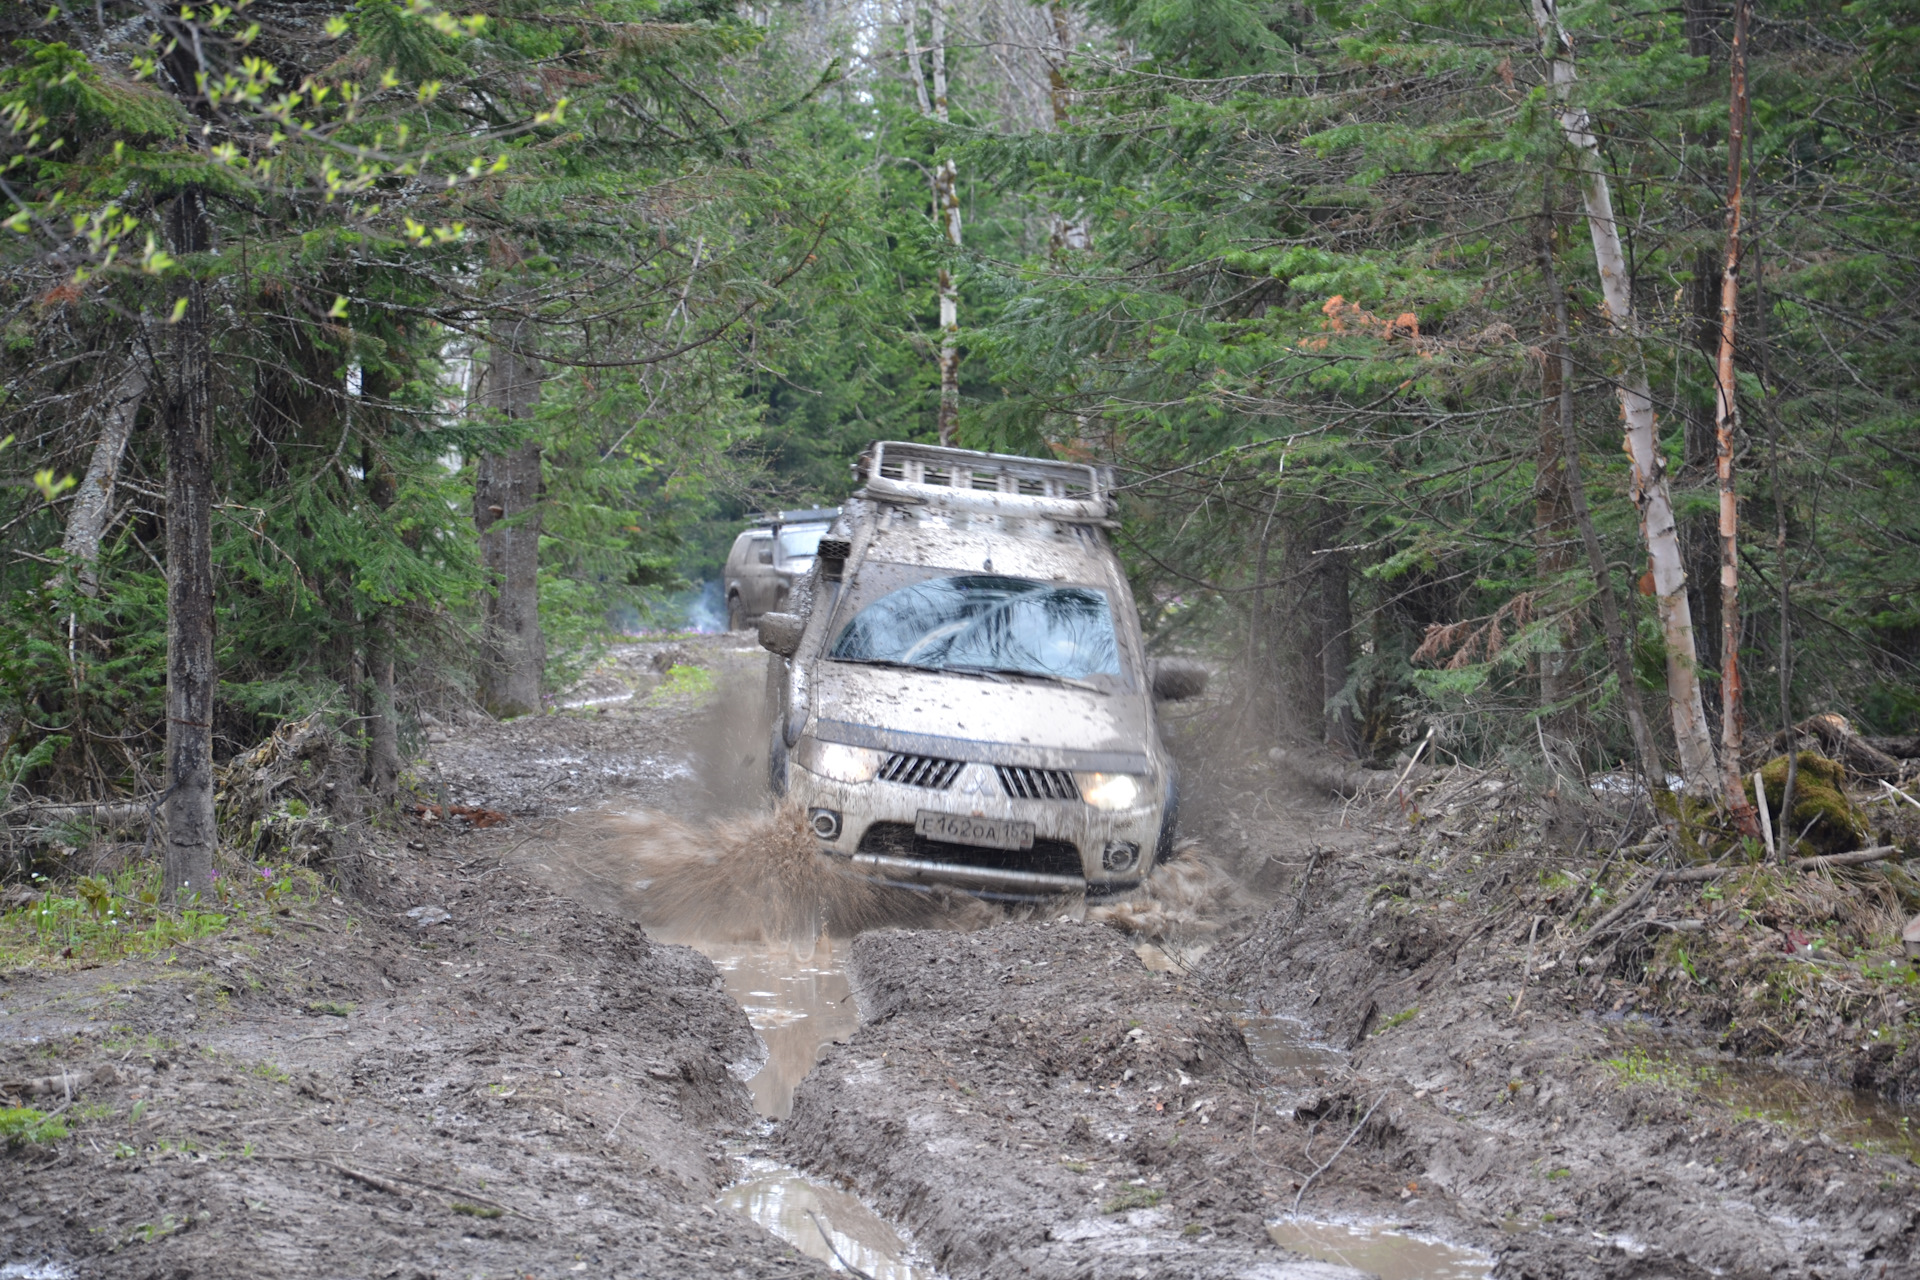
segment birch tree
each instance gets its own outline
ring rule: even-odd
[[[932,177],[933,211],[951,250],[950,259],[939,266],[937,276],[941,338],[939,357],[940,394],[937,421],[938,439],[942,445],[953,445],[959,406],[958,294],[950,260],[961,248],[962,234],[955,161],[950,156],[937,161]],[[910,67],[915,85],[917,102],[923,118],[949,124],[946,34],[946,0],[929,0],[929,51],[932,67],[932,94],[930,99],[918,41],[918,4],[908,0],[906,30]]]
[[[1639,513],[1643,541],[1649,554],[1658,615],[1666,648],[1666,671],[1672,724],[1685,785],[1692,794],[1719,796],[1723,790],[1720,768],[1705,716],[1691,612],[1665,460],[1659,446],[1654,405],[1630,293],[1630,278],[1599,146],[1586,110],[1570,100],[1576,77],[1571,41],[1559,20],[1556,0],[1532,0],[1532,13],[1550,73],[1560,126],[1573,155],[1599,271],[1605,311],[1621,355],[1614,378],[1625,430],[1625,447],[1632,463],[1631,497]]]
[[[1727,803],[1746,826],[1752,824],[1740,768],[1744,726],[1739,650],[1742,626],[1739,607],[1738,500],[1733,471],[1735,435],[1739,426],[1735,358],[1741,236],[1743,161],[1747,123],[1746,45],[1752,0],[1736,0],[1731,56],[1728,150],[1727,233],[1720,301],[1720,324],[1715,383],[1716,403],[1715,424],[1722,637],[1722,735]]]
[[[70,560],[76,588],[88,596],[98,595],[98,564],[102,540],[111,512],[118,473],[132,431],[149,388],[149,356],[138,340],[130,344],[124,367],[108,393],[102,413],[102,423],[83,479],[78,483],[62,541],[62,553]]]

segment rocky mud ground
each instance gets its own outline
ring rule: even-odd
[[[761,660],[735,636],[627,648],[554,714],[509,724],[434,725],[415,775],[420,800],[466,812],[415,811],[367,836],[357,860],[194,938],[109,959],[20,948],[0,983],[0,1104],[56,1113],[68,1136],[17,1132],[0,1158],[0,1276],[788,1276],[843,1268],[737,1212],[724,1187],[783,1163],[815,1178],[822,1200],[851,1191],[912,1243],[886,1277],[1338,1277],[1462,1277],[1920,1276],[1920,1174],[1898,1100],[1913,1080],[1904,979],[1872,953],[1826,954],[1746,910],[1755,886],[1666,890],[1641,900],[1650,925],[1590,939],[1595,903],[1629,898],[1615,861],[1569,851],[1566,814],[1527,819],[1495,794],[1429,780],[1409,810],[1298,794],[1266,759],[1193,760],[1192,849],[1142,900],[1094,910],[1066,903],[1007,914],[966,901],[787,910],[749,978],[734,967],[752,927],[754,839],[787,862],[776,898],[806,898],[776,823],[745,816],[759,805]],[[674,892],[662,845],[680,869],[705,863],[727,892],[727,945],[669,946],[650,911]],[[814,993],[800,1014],[741,1010],[799,975]],[[1680,985],[1676,940],[1741,971]],[[787,1106],[748,1092],[772,1045],[784,1092],[817,1054]],[[851,941],[791,937],[800,917],[867,926]],[[1760,1034],[1756,987],[1800,994]],[[1823,878],[1821,893],[1872,897],[1875,883],[1854,872]],[[1779,960],[1753,940],[1768,928],[1788,940]],[[652,825],[609,826],[607,814],[638,810]]]

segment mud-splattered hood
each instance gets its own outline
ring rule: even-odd
[[[1147,753],[1154,735],[1146,698],[1137,693],[1120,691],[1109,693],[1015,678],[1005,683],[972,676],[898,670],[819,660],[812,669],[814,708],[820,721],[866,726],[897,734],[966,739],[1031,749]]]

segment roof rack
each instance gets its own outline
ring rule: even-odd
[[[842,513],[839,507],[758,513],[751,514],[748,518],[749,524],[756,526],[777,526],[804,523],[829,523]]]
[[[1107,469],[1089,464],[1040,459],[905,442],[875,442],[856,464],[856,477],[864,479],[866,496],[883,501],[919,504],[1015,518],[1044,519],[1073,524],[1105,524],[1112,518],[1111,477]]]

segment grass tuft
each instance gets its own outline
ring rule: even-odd
[[[26,1107],[0,1108],[0,1137],[10,1147],[62,1140],[70,1135],[65,1123],[56,1117],[50,1117],[37,1109]]]

